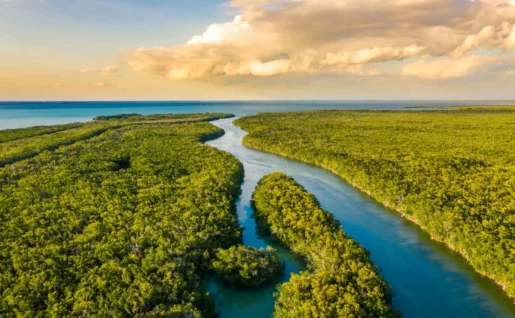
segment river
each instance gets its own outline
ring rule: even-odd
[[[393,301],[394,307],[406,317],[422,318],[427,317],[477,318],[496,317],[515,317],[515,306],[499,287],[489,280],[475,273],[465,260],[439,243],[432,241],[429,236],[415,225],[400,217],[397,213],[386,208],[333,174],[320,168],[274,155],[246,148],[241,144],[246,132],[232,124],[233,119],[223,119],[212,123],[226,131],[225,136],[207,143],[212,146],[231,153],[243,163],[245,170],[245,177],[240,198],[237,204],[237,211],[240,223],[244,228],[244,244],[258,248],[270,245],[278,249],[279,253],[285,258],[287,266],[283,281],[288,280],[291,272],[297,272],[303,268],[303,261],[285,249],[278,246],[272,239],[257,234],[250,203],[252,193],[258,181],[269,172],[282,171],[293,177],[318,198],[323,208],[332,213],[342,224],[345,232],[371,252],[373,262],[379,267],[384,278],[393,289],[395,295]],[[211,281],[207,284],[222,318],[229,317],[269,317],[273,311],[275,286],[271,286],[257,290],[239,290],[230,288],[216,281]]]

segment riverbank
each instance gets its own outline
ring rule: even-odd
[[[480,112],[467,109],[458,112],[381,112],[331,111],[288,113],[272,113],[239,119],[235,123],[250,131],[242,143],[246,146],[319,166],[338,175],[385,206],[395,210],[403,217],[417,224],[437,241],[443,243],[464,257],[474,268],[476,272],[494,280],[510,297],[514,297],[513,284],[513,271],[507,264],[512,257],[505,246],[511,246],[510,231],[513,226],[510,214],[513,174],[510,174],[510,137],[513,133],[513,127],[509,124],[515,112],[506,109],[498,110],[490,108]]]
[[[503,291],[489,280],[476,274],[468,263],[443,245],[431,240],[428,235],[417,226],[401,217],[398,213],[387,209],[350,185],[337,175],[319,167],[243,146],[242,140],[248,133],[233,125],[231,119],[212,122],[227,132],[221,139],[208,143],[222,150],[230,152],[242,162],[245,168],[246,177],[241,200],[238,204],[240,223],[247,228],[244,232],[244,242],[254,241],[255,233],[249,194],[253,191],[256,182],[270,172],[285,171],[318,198],[322,207],[341,222],[346,233],[371,252],[371,259],[381,269],[381,274],[394,291],[394,308],[402,312],[403,317],[430,318],[436,317],[449,318],[465,317],[469,318],[500,317],[510,318],[515,316],[515,307]],[[261,293],[242,295],[229,291],[219,289],[214,297],[217,304],[223,302],[222,317],[239,317],[238,312],[250,318],[269,316],[261,314],[259,308],[269,306],[273,309],[273,297],[260,297]]]
[[[284,158],[298,161],[324,169],[338,176],[355,189],[366,195],[372,200],[397,213],[403,218],[417,225],[421,229],[425,231],[434,241],[443,244],[458,255],[462,257],[470,263],[470,258],[451,245],[444,243],[446,242],[433,236],[418,220],[411,216],[406,214],[400,209],[394,208],[389,202],[378,200],[370,191],[363,187],[361,187],[356,183],[352,182],[345,177],[345,175],[341,174],[336,170],[326,165],[315,163],[299,158],[294,157],[283,153],[276,153],[252,145],[244,144],[245,146],[255,150],[271,153],[280,156]],[[487,273],[473,269],[476,273],[489,279],[505,291],[506,289],[506,285],[497,281]],[[515,304],[515,296],[508,295],[514,302]]]

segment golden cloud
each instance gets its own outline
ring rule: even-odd
[[[105,87],[109,85],[110,84],[104,81],[98,81],[93,84],[96,87],[101,88]]]
[[[407,76],[413,76],[430,80],[436,80],[456,78],[464,77],[481,72],[486,72],[492,67],[502,62],[503,59],[493,56],[470,56],[458,59],[445,58],[432,61],[422,60],[402,66],[401,74]]]
[[[228,4],[241,12],[230,22],[210,25],[203,34],[194,36],[184,45],[146,49],[142,48],[128,52],[129,63],[133,69],[139,72],[154,74],[178,80],[208,78],[224,76],[270,76],[286,74],[303,74],[336,73],[359,75],[377,75],[378,71],[369,65],[411,59],[422,59],[403,67],[401,74],[414,75],[417,67],[423,67],[433,74],[424,78],[437,77],[434,73],[438,70],[450,65],[457,67],[440,78],[449,78],[459,74],[471,74],[480,63],[487,63],[488,58],[469,56],[479,48],[493,49],[498,48],[506,49],[515,48],[515,6],[508,0],[295,0],[233,0]],[[441,63],[425,60],[430,57],[443,59]]]
[[[121,71],[117,66],[104,66],[106,67],[102,68],[102,75],[107,76],[115,76],[120,75]]]

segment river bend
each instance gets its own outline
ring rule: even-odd
[[[237,211],[240,223],[244,228],[244,244],[258,248],[273,245],[287,261],[287,272],[283,280],[288,280],[290,273],[300,271],[304,265],[302,261],[266,237],[262,237],[257,233],[250,203],[252,193],[258,181],[269,172],[284,171],[293,177],[318,198],[323,208],[330,212],[341,222],[346,233],[362,245],[372,253],[372,261],[380,267],[382,276],[394,290],[394,307],[402,312],[403,317],[421,318],[426,317],[478,318],[495,317],[515,317],[515,306],[497,285],[474,272],[471,266],[459,256],[442,245],[431,240],[429,236],[415,225],[404,219],[397,213],[386,208],[330,172],[317,167],[247,148],[242,145],[242,139],[247,133],[232,124],[233,119],[223,119],[212,123],[226,131],[225,136],[207,143],[212,146],[231,153],[243,163],[245,170],[245,177],[240,198],[237,203]],[[235,290],[212,280],[208,287],[211,292],[222,317],[268,317],[273,311],[273,294],[275,290],[274,286],[257,290]]]

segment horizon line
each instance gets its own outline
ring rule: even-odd
[[[515,98],[513,99],[251,99],[247,100],[241,99],[220,100],[216,99],[202,99],[198,100],[194,99],[160,100],[128,100],[121,99],[119,100],[0,100],[0,103],[96,103],[105,103],[128,102],[136,103],[155,102],[192,102],[190,103],[199,102],[215,103],[218,102],[418,102],[416,101],[425,102],[498,102],[515,103]]]

